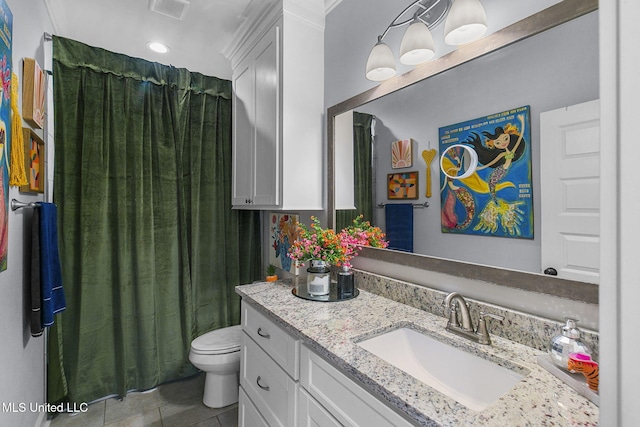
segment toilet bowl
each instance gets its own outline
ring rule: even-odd
[[[207,407],[219,408],[238,402],[239,391],[238,386],[238,378],[240,367],[240,352],[242,331],[240,325],[218,329],[204,334],[192,340],[189,356],[190,362],[197,368],[206,373],[203,402]]]

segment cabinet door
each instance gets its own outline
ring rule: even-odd
[[[252,62],[253,58],[249,55],[238,67],[234,76],[233,109],[233,182],[232,205],[237,206],[248,205],[253,196],[253,157],[255,137],[255,129],[253,125],[254,107],[253,85],[254,83]]]
[[[303,388],[299,388],[298,395],[298,411],[296,427],[312,427],[316,426],[325,427],[340,427],[341,425],[334,417],[308,394]]]
[[[363,426],[390,427],[411,426],[411,423],[406,420],[329,363],[303,344],[300,351],[301,356],[300,371],[300,384],[309,394],[335,417],[341,425],[354,427]]]
[[[238,418],[238,427],[268,427],[268,425],[241,387],[239,389]]]
[[[252,51],[254,56],[255,96],[255,126],[254,177],[253,204],[277,206],[280,200],[280,125],[280,35],[281,27],[277,23],[265,34]]]

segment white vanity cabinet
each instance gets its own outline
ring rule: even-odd
[[[279,210],[292,209],[314,210],[323,208],[322,190],[323,166],[322,138],[324,105],[324,2],[320,0],[297,1],[285,0],[273,2],[269,9],[255,16],[256,26],[246,25],[248,33],[242,35],[230,54],[233,71],[233,169],[232,204],[235,209]]]
[[[370,426],[383,427],[396,427],[411,426],[412,424],[384,404],[339,370],[306,346],[302,344],[301,349],[300,382],[302,387],[322,407],[332,415],[337,424],[326,422],[318,425]],[[323,415],[316,410],[312,413],[319,417]]]
[[[343,426],[334,417],[301,387],[298,392],[298,404],[299,406],[296,427],[313,427],[317,426],[330,427],[338,427]]]
[[[249,427],[260,426],[288,426],[292,427],[315,426],[410,426],[411,424],[297,339],[285,331],[266,316],[242,300],[242,334],[239,411],[239,426]]]
[[[241,400],[239,404],[239,426],[252,427],[262,419],[268,426],[296,426],[295,420],[297,408],[299,367],[299,341],[280,328],[265,316],[243,301],[241,308],[241,322],[243,331],[241,348],[240,391]]]

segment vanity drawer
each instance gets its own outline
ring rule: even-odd
[[[297,404],[297,391],[299,384],[291,379],[283,369],[278,366],[247,334],[243,333],[242,338],[241,356],[240,383],[241,387],[270,426],[295,426],[295,419]]]
[[[348,426],[363,426],[390,427],[411,426],[412,424],[405,419],[318,355],[313,352],[303,344],[301,350],[301,366],[300,370],[301,376],[300,383],[304,389],[336,418],[341,425]]]
[[[238,427],[270,427],[260,414],[258,410],[245,393],[242,387],[239,388],[238,419]]]
[[[250,305],[243,301],[242,304],[242,329],[283,369],[296,381],[299,377],[299,353],[300,345],[299,341],[286,332],[280,327]]]

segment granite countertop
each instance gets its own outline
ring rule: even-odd
[[[331,303],[310,301],[298,298],[291,293],[292,283],[285,281],[274,282],[237,286],[235,291],[247,302],[251,303],[290,333],[301,339],[312,349],[349,375],[357,379],[364,387],[417,424],[429,426],[437,425],[448,426],[471,425],[494,426],[542,426],[546,425],[571,426],[594,426],[598,424],[599,408],[580,395],[537,364],[536,358],[544,352],[492,335],[492,346],[477,344],[446,331],[446,319],[362,290],[356,299]],[[436,337],[454,346],[463,348],[484,358],[504,361],[503,365],[528,373],[516,386],[481,412],[474,411],[412,377],[356,345],[360,341],[403,326],[408,326]]]

